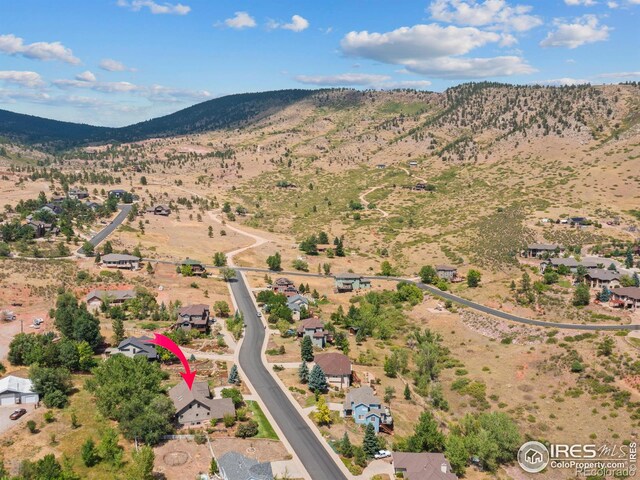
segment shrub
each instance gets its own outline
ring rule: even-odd
[[[242,424],[237,428],[235,436],[241,438],[246,438],[253,437],[258,434],[258,423],[252,420],[250,420],[247,422]]]

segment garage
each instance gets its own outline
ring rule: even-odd
[[[0,379],[0,406],[7,406],[19,404],[36,404],[39,400],[39,395],[33,391],[33,385],[31,380],[19,377],[12,376],[8,376]]]

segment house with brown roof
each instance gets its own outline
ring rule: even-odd
[[[621,274],[615,271],[603,269],[591,269],[585,276],[585,282],[593,289],[601,289],[606,286],[609,289],[621,287],[620,278],[621,280]]]
[[[330,342],[333,340],[331,333],[324,329],[324,322],[318,318],[310,318],[301,322],[297,329],[297,333],[299,337],[309,336],[311,338],[313,345],[323,348]]]
[[[314,359],[316,365],[320,367],[324,373],[329,385],[339,389],[348,388],[351,384],[352,366],[351,361],[346,355],[335,352],[316,355]]]
[[[206,333],[211,323],[213,323],[210,317],[209,305],[203,304],[194,304],[181,307],[178,312],[178,317],[175,326],[175,328],[186,330],[196,329],[202,333]]]
[[[394,471],[396,475],[401,474],[403,479],[408,480],[457,480],[458,477],[451,471],[451,465],[442,453],[422,453],[394,452],[392,458]]]
[[[233,402],[230,398],[224,398],[216,399],[212,397],[207,381],[198,381],[194,382],[190,390],[185,382],[181,381],[168,392],[176,410],[176,419],[179,425],[183,426],[199,424],[203,422],[208,422],[214,419],[221,419],[226,415],[235,415],[235,410]]]
[[[271,286],[272,292],[279,294],[283,294],[288,297],[292,297],[299,294],[298,290],[293,282],[287,278],[281,277],[275,280]]]
[[[151,207],[146,210],[147,213],[151,213],[155,215],[159,215],[166,216],[170,215],[171,211],[169,207],[165,205],[158,205]]]
[[[640,287],[623,287],[619,288],[611,289],[611,294],[610,305],[616,307],[633,309],[634,311],[640,307]]]

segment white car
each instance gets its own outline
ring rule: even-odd
[[[262,317],[262,314],[259,310],[257,313],[257,317]]]
[[[387,450],[379,450],[374,456],[375,459],[380,459],[387,458],[391,456],[391,452]]]

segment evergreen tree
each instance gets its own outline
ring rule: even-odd
[[[323,392],[327,390],[328,388],[326,377],[323,371],[320,366],[316,364],[311,371],[309,378],[308,384],[311,391],[318,391]]]
[[[626,253],[625,264],[626,268],[629,269],[633,267],[633,254],[631,248],[629,248]]]
[[[340,452],[343,456],[347,458],[351,458],[353,455],[353,446],[349,438],[348,433],[346,430],[345,432],[342,439],[340,443]]]
[[[368,423],[366,426],[365,431],[362,447],[367,457],[371,458],[379,451],[378,441],[376,436],[375,429],[372,423]]]
[[[590,293],[588,285],[582,283],[576,287],[574,292],[573,303],[574,306],[585,306],[589,304],[590,300]]]
[[[114,342],[117,346],[124,338],[125,333],[124,328],[122,317],[118,317],[112,320],[112,325],[114,336]]]
[[[304,362],[309,362],[313,361],[314,357],[313,350],[313,344],[310,336],[305,335],[301,343],[301,357]]]
[[[411,398],[411,391],[409,385],[410,384],[405,384],[404,393],[404,399],[406,400],[410,400]]]
[[[309,370],[306,362],[304,361],[303,361],[300,366],[298,370],[298,374],[300,382],[304,384],[308,382],[309,380]]]
[[[384,368],[385,375],[391,378],[396,378],[398,369],[397,360],[397,356],[392,355],[389,357],[385,357]]]
[[[99,460],[95,445],[93,439],[89,438],[83,445],[81,451],[81,455],[84,465],[88,467],[92,467],[97,464]]]
[[[240,379],[237,366],[235,363],[231,368],[228,378],[228,383],[233,384],[238,384],[240,383]]]
[[[602,290],[598,295],[598,300],[603,303],[605,303],[609,301],[611,297],[611,292],[607,287],[606,285],[603,285]]]

